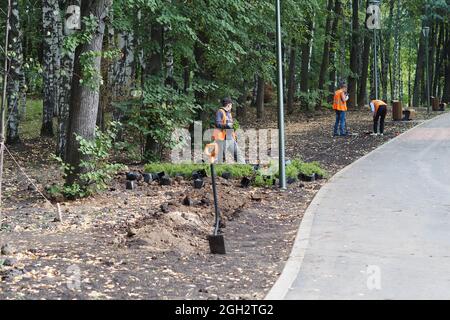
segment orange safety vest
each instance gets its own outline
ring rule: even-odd
[[[335,92],[333,104],[333,109],[339,111],[347,111],[347,105],[346,101],[343,101],[342,98],[343,90],[341,89]]]
[[[372,103],[373,103],[375,108],[374,110],[374,114],[377,114],[378,110],[381,106],[386,106],[387,108],[387,104],[384,101],[380,100],[373,100]]]
[[[232,129],[221,129],[217,128],[213,130],[212,140],[217,141],[215,140],[219,140],[222,141],[226,139],[226,136],[227,130],[232,130]],[[222,123],[224,125],[226,125],[227,121],[227,116],[225,110],[221,109],[219,109],[219,112],[222,112],[223,115],[222,120],[223,118]],[[233,139],[236,140],[236,134],[233,129],[233,131],[232,134]],[[231,112],[230,114],[230,118],[231,122],[233,120],[232,117]]]

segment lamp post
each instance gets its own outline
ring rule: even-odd
[[[278,117],[279,139],[279,181],[281,189],[286,189],[285,159],[285,147],[284,112],[283,82],[282,50],[281,35],[281,15],[280,0],[276,0],[276,31],[277,53],[277,77],[278,99]]]
[[[430,95],[430,84],[429,65],[429,38],[430,28],[428,27],[424,27],[422,31],[425,38],[426,61],[426,76],[427,96],[427,112],[429,115],[430,111],[430,106],[431,102]]]

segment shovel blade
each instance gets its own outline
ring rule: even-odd
[[[224,236],[222,235],[211,235],[209,236],[208,237],[209,244],[210,246],[210,250],[212,254],[226,254]]]

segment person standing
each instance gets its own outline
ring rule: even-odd
[[[233,154],[234,161],[242,164],[246,162],[241,153],[237,143],[237,137],[234,128],[234,124],[232,114],[231,112],[232,108],[232,101],[229,97],[222,99],[222,107],[217,111],[215,121],[215,127],[213,134],[213,139],[217,144],[219,148],[218,157],[217,159],[220,164],[226,161],[226,154],[229,153]]]
[[[370,103],[371,110],[373,114],[373,131],[372,135],[379,135],[383,136],[384,134],[384,125],[387,112],[387,105],[384,101],[380,100],[372,100]],[[378,128],[379,126],[379,130],[378,132]]]
[[[347,102],[349,98],[347,91],[347,84],[343,83],[340,85],[340,89],[335,92],[333,102],[333,108],[336,113],[336,119],[333,136],[347,136],[348,134],[347,130],[346,121]]]

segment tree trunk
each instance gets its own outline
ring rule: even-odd
[[[331,30],[333,18],[332,17],[333,4],[333,0],[328,0],[327,10],[329,14],[326,21],[325,30],[325,37],[324,46],[321,65],[320,69],[318,87],[319,91],[324,89],[325,81],[329,64],[330,41],[330,37],[329,36],[332,30]],[[340,0],[335,0],[336,5]],[[336,14],[336,11],[333,12]]]
[[[10,26],[11,26],[9,38],[9,49],[11,53],[9,64],[10,75],[8,83],[8,110],[6,144],[15,144],[20,143],[19,130],[19,106],[21,98],[21,93],[24,88],[25,80],[23,70],[23,56],[22,39],[20,26],[19,7],[17,0],[12,0],[11,5],[11,9]]]
[[[357,82],[359,67],[359,49],[360,45],[359,40],[359,0],[353,0],[352,5],[353,16],[352,19],[352,40],[350,54],[350,65],[351,73],[349,77],[348,84],[348,95],[349,93],[348,107],[352,108],[356,106]]]
[[[329,85],[328,89],[329,91],[328,98],[328,102],[331,103],[333,99],[335,89],[336,89],[336,78],[337,73],[336,62],[336,52],[337,34],[337,30],[338,30],[341,11],[342,9],[340,0],[336,0],[335,6],[334,10],[335,14],[332,24],[330,37],[329,56],[328,62],[332,65],[329,76]]]
[[[301,56],[300,87],[300,92],[304,95],[308,94],[309,90],[309,73],[311,60],[312,50],[311,51],[312,45],[313,34],[314,28],[314,24],[313,17],[309,17],[307,23],[307,33],[305,37],[305,41],[303,43],[301,47],[302,52]],[[301,102],[302,107],[308,107],[308,99],[302,97]]]
[[[189,61],[187,58],[183,58],[182,60],[183,72],[183,90],[185,94],[187,93],[189,88],[190,88],[190,66]]]
[[[287,110],[288,114],[292,114],[294,111],[294,102],[296,87],[295,79],[296,67],[296,53],[295,44],[293,43],[290,50],[290,56],[288,82],[288,91],[287,106]]]
[[[257,119],[262,119],[264,116],[264,93],[265,83],[263,78],[262,77],[258,77],[257,95],[256,99]]]
[[[163,39],[163,27],[156,23],[151,26],[151,39],[158,49],[153,51],[150,55],[148,60],[147,60],[145,72],[146,78],[156,76],[161,76],[162,71],[163,55],[162,45]],[[155,157],[161,157],[161,148],[159,143],[150,135],[146,136],[146,141],[144,153],[145,157],[149,159]],[[149,124],[150,127],[153,124]]]
[[[241,94],[240,95],[238,99],[238,105],[236,110],[236,114],[240,121],[241,119],[245,120],[247,115],[247,106],[248,88],[247,81],[244,80],[242,86]]]
[[[54,136],[53,125],[53,118],[54,112],[57,107],[58,99],[58,72],[60,68],[60,49],[59,47],[60,41],[59,37],[60,33],[59,27],[61,26],[60,21],[58,0],[43,0],[42,8],[43,16],[43,32],[44,36],[43,45],[43,76],[44,80],[43,105],[43,119],[41,131],[42,136]]]
[[[445,48],[446,46],[446,50],[443,50],[447,53],[446,54],[443,59],[444,59],[444,79],[443,94],[442,101],[446,103],[450,103],[450,37],[449,32],[447,29],[446,43]]]
[[[425,41],[422,32],[421,32],[418,51],[417,52],[416,72],[415,76],[413,94],[413,101],[412,103],[414,107],[419,107],[420,105],[421,93],[421,83],[423,80],[424,76],[425,54]],[[422,22],[422,27],[426,25]]]
[[[391,40],[391,34],[393,22],[394,6],[394,0],[390,0],[389,5],[390,10],[389,11],[388,25],[386,29],[385,37],[381,37],[382,33],[380,32],[379,41],[382,59],[381,73],[381,77],[379,79],[380,85],[381,83],[382,93],[382,99],[387,101],[388,97],[388,87],[389,85],[388,80],[394,78],[389,76],[389,70],[391,66],[391,61],[390,56],[391,48],[390,44]],[[391,84],[391,91],[392,89],[392,81]]]
[[[443,60],[445,56],[447,48],[445,46],[445,27],[444,23],[440,23],[439,33],[439,37],[436,49],[434,72],[434,77],[432,81],[432,94],[436,96],[437,97],[439,97],[439,85],[440,79],[442,75],[442,68],[441,70]]]
[[[372,38],[368,29],[365,27],[364,34],[364,45],[362,53],[361,62],[361,71],[359,88],[358,92],[357,103],[359,107],[363,107],[367,102],[367,84],[369,67],[370,59],[370,51],[372,43]],[[367,0],[366,8],[368,7],[369,3]],[[366,14],[366,21],[368,17]]]
[[[82,79],[87,80],[95,81],[95,83],[91,83],[92,87],[85,84],[80,83],[83,67],[80,62],[80,58],[83,54],[102,51],[103,39],[105,27],[105,20],[108,11],[112,4],[112,0],[82,0],[81,5],[81,16],[86,17],[91,15],[96,18],[98,25],[97,29],[90,42],[77,47],[75,54],[74,67],[69,117],[69,125],[67,139],[67,162],[75,169],[68,173],[66,181],[69,184],[77,183],[83,186],[83,181],[80,181],[80,173],[84,173],[84,168],[80,168],[80,162],[84,157],[79,150],[79,144],[75,137],[78,135],[89,140],[94,138],[99,99],[99,90],[100,84],[99,79]],[[91,61],[93,69],[100,73],[101,57],[96,55]]]
[[[66,159],[67,128],[68,126],[69,110],[71,91],[73,72],[74,56],[74,52],[70,52],[66,50],[63,50],[61,56],[61,65],[59,93],[59,102],[58,125],[58,137],[56,154],[64,160]],[[74,5],[80,7],[80,0],[72,0],[67,2],[67,7]],[[69,29],[64,28],[64,35],[68,36],[72,31]],[[77,14],[74,10],[73,14]]]

